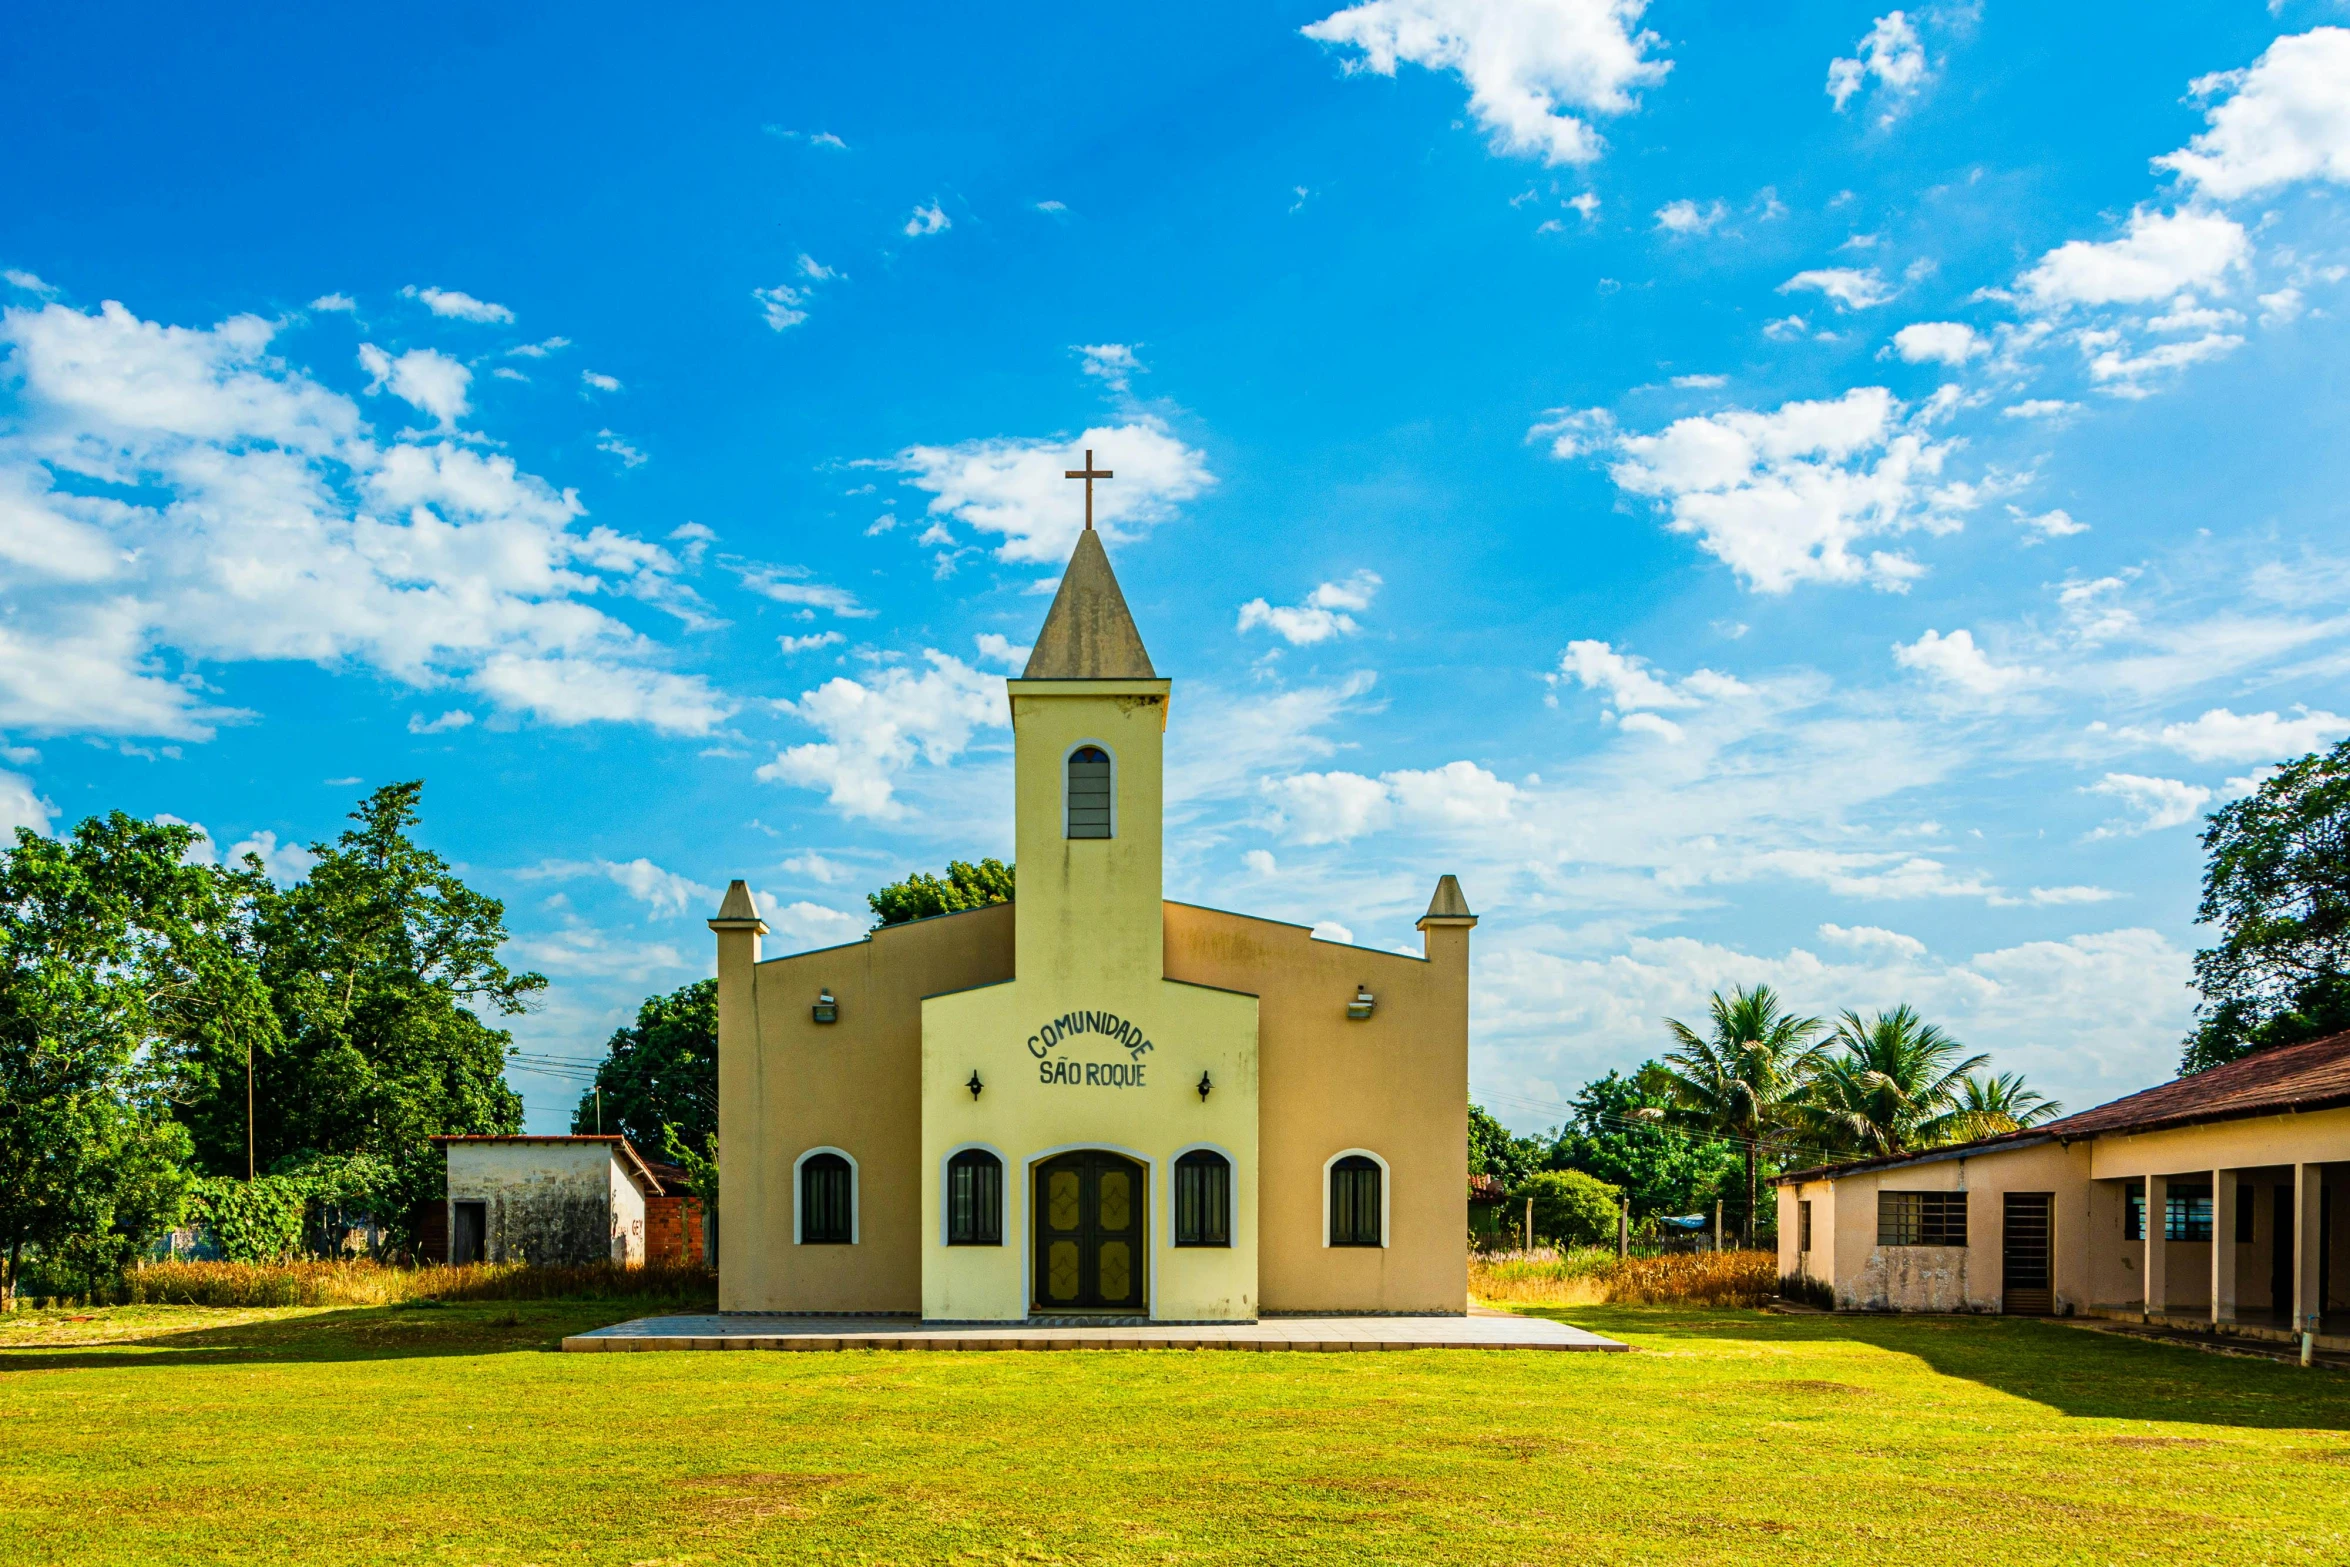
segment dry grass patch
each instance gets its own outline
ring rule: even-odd
[[[1471,1256],[1469,1283],[1472,1298],[1494,1304],[1567,1305],[1571,1304],[1753,1306],[1774,1298],[1779,1290],[1776,1254],[1757,1250],[1620,1257],[1610,1251],[1590,1249],[1549,1256]]]

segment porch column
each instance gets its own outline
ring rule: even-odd
[[[2211,1267],[2211,1319],[2216,1324],[2234,1320],[2237,1313],[2237,1226],[2238,1188],[2229,1171],[2221,1169],[2213,1172]]]
[[[2145,1180],[2144,1222],[2142,1227],[2144,1291],[2144,1312],[2149,1316],[2163,1311],[2167,1304],[2167,1254],[2165,1242],[2168,1180],[2165,1176],[2149,1174]]]
[[[2310,1319],[2323,1313],[2323,1280],[2320,1273],[2323,1164],[2303,1163],[2294,1166],[2294,1319],[2292,1326],[2296,1332],[2314,1330]]]

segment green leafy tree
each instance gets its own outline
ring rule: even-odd
[[[1849,1009],[1840,1016],[1827,1053],[1818,1060],[1802,1111],[1807,1124],[1828,1154],[1856,1157],[1905,1154],[1971,1135],[1961,1107],[1962,1084],[1989,1061],[1981,1054],[1960,1059],[1964,1046],[1904,1004],[1865,1019]]]
[[[269,1175],[249,1180],[210,1176],[193,1182],[188,1215],[206,1228],[225,1261],[250,1263],[281,1262],[303,1249],[310,1194],[304,1182],[296,1177]]]
[[[216,869],[187,859],[197,834],[185,825],[142,822],[118,812],[82,822],[67,840],[51,841],[22,828],[0,859],[0,1297],[10,1297],[28,1248],[91,1275],[113,1270],[175,1219],[183,1196],[188,1138],[170,1116],[169,1090],[187,1065],[268,1046],[275,1034],[262,985],[233,935],[238,919],[234,891]]]
[[[482,1018],[521,1014],[546,983],[542,975],[509,971],[498,955],[507,938],[502,903],[470,888],[440,856],[416,843],[421,781],[377,788],[352,814],[353,826],[332,843],[313,844],[316,861],[302,881],[278,890],[249,867],[250,939],[283,1042],[257,1065],[255,1135],[259,1166],[316,1154],[372,1153],[397,1171],[379,1218],[399,1241],[414,1205],[441,1193],[441,1159],[425,1140],[443,1133],[510,1133],[520,1129],[522,1103],[503,1078],[511,1037]],[[245,1148],[226,1131],[243,1123],[242,1081],[215,1071],[188,1117],[204,1169],[242,1174]]]
[[[1613,1242],[1616,1236],[1621,1195],[1618,1188],[1578,1170],[1547,1170],[1534,1173],[1509,1190],[1509,1197],[1520,1209],[1531,1197],[1535,1237],[1565,1247],[1594,1246]]]
[[[2020,1073],[2010,1072],[1994,1076],[1968,1075],[1959,1083],[1954,1110],[1954,1128],[1964,1140],[2024,1131],[2061,1115],[2063,1106],[2028,1086]]]
[[[976,862],[950,861],[944,878],[921,871],[883,887],[867,896],[878,929],[914,920],[1015,901],[1015,868],[991,857]]]
[[[1744,1164],[1738,1147],[1673,1121],[1674,1098],[1671,1074],[1661,1063],[1649,1062],[1630,1077],[1614,1071],[1585,1085],[1574,1098],[1575,1122],[1558,1138],[1550,1161],[1558,1167],[1581,1170],[1622,1190],[1630,1198],[1635,1221],[1657,1214],[1704,1212],[1722,1193],[1739,1188]]]
[[[675,1125],[664,1126],[661,1146],[671,1160],[685,1171],[688,1190],[701,1201],[707,1211],[716,1212],[720,1199],[719,1140],[715,1132],[708,1133],[698,1150]]]
[[[674,1126],[694,1147],[716,1133],[717,1053],[717,992],[715,979],[705,979],[643,1001],[633,1024],[615,1031],[597,1068],[594,1086],[584,1093],[572,1120],[573,1133],[619,1132],[644,1151],[663,1147],[664,1128]],[[601,1121],[599,1126],[597,1095],[601,1091]]]
[[[1755,1236],[1760,1179],[1766,1143],[1782,1139],[1793,1123],[1806,1079],[1821,1050],[1816,1038],[1823,1026],[1819,1019],[1792,1015],[1767,984],[1710,995],[1710,1025],[1704,1034],[1675,1019],[1665,1020],[1676,1046],[1661,1057],[1682,1117],[1740,1145],[1745,1172],[1744,1231],[1750,1242]]]
[[[2350,739],[2321,754],[2313,753],[2284,766],[2251,794],[2212,812],[2201,843],[2208,857],[2197,921],[2217,927],[2219,941],[2196,957],[2197,1026],[2185,1043],[2182,1069],[2193,1074],[2258,1051],[2350,1029]]]
[[[1499,1180],[1505,1190],[1514,1187],[1543,1166],[1547,1148],[1543,1139],[1514,1135],[1484,1108],[1472,1103],[1468,1111],[1468,1170],[1471,1175],[1491,1175]]]

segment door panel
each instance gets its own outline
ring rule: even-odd
[[[2053,1310],[2051,1226],[2052,1193],[2004,1193],[2003,1258],[2003,1310],[2010,1314],[2046,1315]]]
[[[1035,1308],[1044,1310],[1141,1309],[1145,1300],[1144,1259],[1145,1172],[1137,1163],[1113,1154],[1090,1150],[1064,1155],[1039,1166],[1036,1171]]]

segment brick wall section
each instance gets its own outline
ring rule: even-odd
[[[703,1261],[704,1229],[700,1199],[689,1195],[671,1195],[646,1198],[646,1259],[648,1263],[698,1264]]]

